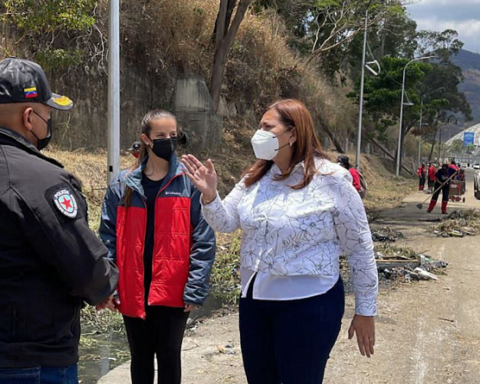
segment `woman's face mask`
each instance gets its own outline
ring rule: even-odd
[[[156,156],[170,162],[171,157],[175,152],[179,139],[176,137],[166,139],[158,139],[152,140],[153,146],[152,144],[151,150]]]
[[[284,132],[277,136],[271,132],[259,129],[252,138],[251,141],[254,151],[255,155],[257,159],[266,160],[273,160],[277,155],[279,150],[284,147],[288,145],[288,143],[281,147],[278,138],[284,134],[289,131]]]

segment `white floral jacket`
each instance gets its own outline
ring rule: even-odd
[[[357,315],[374,316],[377,312],[378,276],[374,256],[372,238],[362,200],[352,185],[350,173],[338,165],[323,159],[317,159],[316,164],[318,172],[309,185],[297,191],[289,187],[296,184],[303,178],[303,163],[298,164],[288,179],[281,181],[275,181],[273,176],[281,171],[274,164],[270,170],[260,181],[247,188],[243,181],[239,182],[231,192],[223,201],[218,197],[210,204],[203,206],[203,212],[207,221],[216,232],[232,232],[240,227],[243,231],[241,249],[241,267],[257,272],[261,271],[273,275],[291,276],[308,275],[331,277],[339,274],[339,256],[343,252],[347,255],[352,273]]]

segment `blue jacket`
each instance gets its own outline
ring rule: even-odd
[[[185,303],[202,305],[208,294],[210,276],[215,254],[215,236],[213,231],[204,219],[201,212],[200,193],[185,174],[183,166],[175,155],[171,159],[168,173],[161,186],[155,205],[155,230],[152,272],[152,281],[148,297],[148,305],[183,307]],[[147,216],[146,207],[146,200],[141,182],[143,170],[146,164],[146,159],[141,166],[133,170],[126,170],[119,173],[108,188],[103,204],[100,228],[100,236],[109,251],[109,257],[116,262],[119,272],[118,292],[120,301],[119,309],[125,316],[145,318],[144,270],[143,259]],[[128,208],[124,198],[126,187],[132,189],[131,200]]]

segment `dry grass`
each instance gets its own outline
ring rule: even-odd
[[[407,178],[401,177],[397,178],[394,174],[394,165],[392,160],[371,155],[362,154],[361,161],[361,171],[367,181],[368,187],[368,191],[364,203],[368,211],[377,211],[396,206],[400,202],[410,193],[415,191],[417,179],[412,177]],[[348,153],[352,163],[355,158],[355,153]],[[334,154],[335,158],[338,154]]]
[[[106,151],[87,152],[83,150],[69,151],[64,151],[56,149],[50,149],[43,151],[46,155],[56,159],[65,166],[67,170],[76,176],[81,180],[83,187],[83,192],[87,198],[89,205],[89,223],[91,228],[97,232],[100,222],[100,216],[101,206],[107,186],[107,156]],[[122,167],[126,168],[133,164],[132,157],[128,156],[121,156]]]
[[[307,66],[287,44],[288,36],[282,19],[273,12],[266,11],[259,14],[247,13],[241,25],[228,57],[222,94],[228,102],[234,103],[242,116],[252,111],[257,117],[274,101],[281,98],[299,98],[307,104],[319,125],[328,124],[341,136],[346,136],[355,128],[351,116],[356,115],[356,109],[346,95],[349,89],[336,89],[330,86],[314,66]],[[167,88],[173,87],[176,76],[192,75],[202,76],[208,81],[211,75],[214,51],[212,35],[219,5],[219,0],[180,0],[174,1],[152,0],[148,2],[125,2],[122,6],[123,56],[134,64],[138,58],[142,56],[142,66],[158,78],[162,78]],[[172,92],[166,88],[165,93]]]
[[[88,152],[80,150],[74,151],[55,150],[45,151],[45,154],[59,160],[65,167],[82,181],[84,193],[89,201],[89,217],[91,228],[97,230],[99,225],[101,204],[105,193],[107,176],[106,167],[106,151]],[[238,181],[242,173],[254,160],[250,145],[250,138],[255,128],[241,128],[233,122],[229,122],[223,136],[223,146],[214,152],[206,152],[199,154],[199,158],[203,160],[210,158],[214,161],[219,178],[218,188],[221,195],[225,196]],[[395,178],[388,166],[392,166],[391,161],[372,156],[363,155],[362,160],[362,171],[367,181],[369,188],[367,196],[364,202],[369,211],[375,211],[395,206],[408,194],[415,189],[416,179]],[[134,158],[124,155],[121,159],[123,169],[127,168],[134,163]],[[332,153],[332,159],[336,154]],[[352,160],[355,155],[351,154]]]

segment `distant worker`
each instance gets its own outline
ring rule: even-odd
[[[428,193],[433,193],[435,184],[435,176],[437,172],[437,170],[434,164],[433,163],[429,163],[428,172],[427,179],[428,177]]]
[[[425,184],[426,180],[427,170],[424,162],[419,167],[417,171],[417,174],[419,178],[419,191],[423,191],[424,189]]]
[[[358,170],[350,165],[349,158],[348,156],[344,155],[339,155],[337,159],[337,163],[349,171],[352,177],[353,181],[353,185],[356,190],[360,193],[362,189],[361,183],[360,180],[360,174]]]
[[[447,214],[447,210],[446,212],[449,197],[450,181],[449,179],[454,178],[457,172],[452,166],[447,164],[443,164],[442,168],[436,173],[435,186],[434,185],[435,191],[433,195],[429,206],[427,212],[432,212],[436,204],[441,190],[442,193],[442,214]]]
[[[453,171],[458,171],[459,169],[459,167],[457,166],[455,161],[453,160],[452,160],[449,166],[449,168],[455,170]]]
[[[141,152],[141,142],[137,141],[136,141],[134,142],[133,142],[131,147],[127,150],[134,156],[137,160],[140,156]]]

